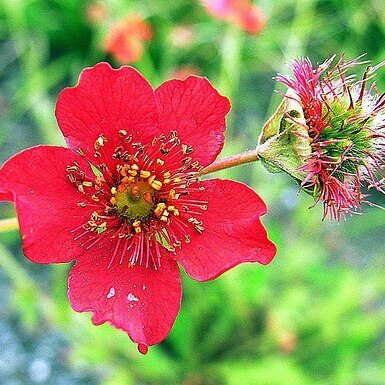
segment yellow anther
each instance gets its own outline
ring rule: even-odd
[[[111,197],[110,200],[110,201],[112,205],[116,205],[116,198],[115,197]]]
[[[161,216],[166,207],[165,203],[161,202],[160,203],[159,202],[154,210],[154,214],[159,217]]]
[[[162,187],[163,186],[162,182],[158,181],[159,180],[155,180],[151,183],[151,187],[156,190],[159,191]]]
[[[175,177],[174,182],[178,183],[182,182],[182,179],[180,178],[176,178]]]
[[[103,137],[99,137],[96,141],[96,142],[100,147],[104,146],[105,139],[104,141]]]
[[[127,177],[127,176],[123,178],[122,181],[123,184],[130,184],[135,178],[131,176]]]
[[[92,187],[93,185],[93,183],[89,181],[84,181],[82,182],[83,186],[88,187]]]
[[[148,191],[143,194],[143,198],[146,202],[151,204],[153,203],[152,194]]]
[[[125,130],[119,130],[119,136],[121,136],[122,137],[127,135],[127,131]]]
[[[174,198],[176,193],[177,192],[173,189],[172,188],[169,192],[169,196],[172,198]]]
[[[84,194],[85,192],[83,185],[80,185],[80,183],[77,187],[80,192]]]
[[[163,215],[160,217],[160,220],[164,222],[168,222],[168,217]]]
[[[172,205],[171,205],[167,207],[167,210],[176,216],[179,216],[179,210]]]
[[[130,176],[135,177],[137,175],[137,171],[135,170],[128,170],[127,172]]]
[[[151,175],[153,176],[149,177],[148,182],[149,185],[151,185],[155,179],[157,177],[155,175]]]
[[[131,167],[132,170],[134,170],[138,171],[139,170],[139,166],[137,164],[133,164]]]
[[[166,210],[164,210],[162,216],[169,217],[169,212]]]
[[[138,220],[137,220],[133,222],[132,225],[133,226],[136,233],[140,233],[141,231],[141,222]]]
[[[169,184],[171,181],[171,179],[164,179],[163,183],[165,184]]]
[[[150,177],[151,176],[151,172],[150,171],[142,170],[140,172],[140,177],[145,179],[146,178]]]
[[[166,179],[170,178],[171,174],[170,172],[167,172],[163,174],[164,178]]]
[[[117,192],[117,190],[115,186],[111,188],[111,194],[115,195]]]
[[[157,164],[161,166],[165,165],[164,164],[164,161],[158,158],[157,160]]]
[[[138,199],[139,197],[139,195],[140,189],[138,185],[134,185],[131,190],[131,194],[133,199]]]
[[[124,184],[120,184],[117,189],[118,192],[121,193],[125,191],[126,191],[127,187],[128,186]]]

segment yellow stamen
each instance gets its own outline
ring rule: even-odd
[[[159,191],[162,187],[163,186],[162,182],[158,181],[159,180],[155,180],[151,183],[151,187],[156,190]]]
[[[127,188],[127,185],[123,184],[120,184],[117,189],[118,192],[120,193],[124,192]]]
[[[150,171],[142,170],[140,172],[140,177],[145,179],[151,176],[151,172]]]
[[[161,202],[160,203],[159,202],[154,210],[154,214],[159,217],[161,216],[166,207],[165,203]]]

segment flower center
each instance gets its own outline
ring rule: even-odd
[[[143,181],[136,181],[136,183],[128,185],[120,184],[115,195],[116,204],[118,208],[119,216],[123,216],[132,219],[143,219],[147,217],[155,207],[154,200],[154,189],[145,182]]]
[[[170,131],[169,135],[162,134],[146,144],[136,141],[124,130],[120,130],[117,137],[111,140],[101,134],[95,142],[91,165],[94,176],[88,175],[81,170],[78,163],[67,166],[67,177],[85,198],[77,203],[79,207],[90,210],[90,217],[86,216],[87,221],[82,225],[72,230],[75,241],[79,240],[81,245],[88,250],[95,246],[100,248],[104,243],[112,246],[109,266],[116,261],[122,265],[124,259],[130,268],[137,264],[148,268],[151,264],[156,271],[161,265],[161,260],[166,252],[176,253],[182,246],[182,242],[189,243],[191,239],[191,233],[195,231],[200,234],[205,230],[202,219],[208,203],[203,197],[202,192],[206,190],[201,184],[197,174],[203,167],[189,155],[193,152],[193,147],[181,143],[176,131]],[[89,157],[80,147],[77,152],[81,157]]]

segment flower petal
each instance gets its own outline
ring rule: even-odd
[[[38,263],[50,263],[67,262],[77,257],[80,251],[79,247],[75,241],[71,230],[83,224],[87,219],[87,214],[81,211],[77,204],[83,196],[66,178],[66,166],[71,164],[76,160],[86,170],[87,165],[81,157],[70,150],[62,147],[37,146],[19,153],[6,162],[0,170],[0,200],[10,200],[15,202],[23,243],[24,254],[31,260]]]
[[[202,234],[195,233],[191,235],[191,243],[183,245],[181,250],[177,252],[175,259],[182,264],[188,274],[194,279],[201,281],[211,280],[233,267],[244,262],[258,262],[262,264],[268,264],[273,258],[276,252],[276,247],[267,237],[266,231],[260,221],[260,216],[267,212],[266,205],[258,195],[249,187],[241,183],[228,180],[211,179],[201,182],[206,191],[192,194],[191,199],[208,201],[208,209],[199,218],[205,229]]]
[[[143,76],[132,67],[122,67],[116,70],[107,63],[99,63],[93,67],[83,70],[77,86],[72,88],[66,88],[60,93],[57,104],[56,115],[59,126],[70,148],[76,150],[80,147],[85,151],[88,158],[93,158],[95,140],[102,134],[110,141],[109,146],[113,149],[120,145],[118,131],[123,130],[129,134],[133,134],[135,141],[141,141],[145,143],[152,140],[158,133],[158,109],[152,87]]]
[[[176,130],[182,143],[193,147],[194,151],[191,155],[195,161],[199,161],[201,165],[205,166],[213,162],[223,147],[224,141],[224,132],[226,128],[225,116],[230,111],[230,101],[225,97],[221,96],[206,78],[194,76],[190,76],[185,80],[171,80],[164,83],[154,92],[157,98],[160,112],[160,127],[165,132],[172,130]]]
[[[107,321],[115,327],[126,331],[132,340],[138,343],[141,352],[146,353],[146,346],[158,343],[166,337],[172,326],[180,309],[181,297],[181,283],[179,269],[176,262],[165,254],[162,260],[162,266],[157,270],[138,265],[131,268],[126,264],[117,262],[108,267],[111,257],[108,250],[105,256],[79,258],[71,271],[69,279],[69,298],[73,309],[80,312],[93,311],[92,321],[96,326]]]

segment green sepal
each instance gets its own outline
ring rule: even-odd
[[[298,170],[311,155],[311,141],[308,135],[308,130],[301,106],[295,101],[289,98],[284,98],[274,114],[270,118],[263,127],[259,141],[258,152],[263,164],[269,172],[286,172],[298,181],[303,181],[307,175],[307,172]]]

